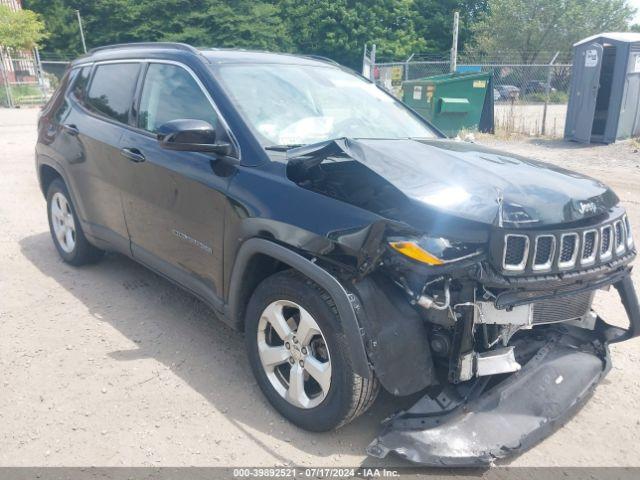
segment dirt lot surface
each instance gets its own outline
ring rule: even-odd
[[[523,133],[529,135],[538,135],[541,131],[544,107],[543,104],[529,104],[517,102],[513,105],[508,102],[496,102],[494,110],[495,120],[496,126],[509,131]],[[567,108],[567,104],[548,104],[546,120],[546,134],[551,137],[558,138],[563,136],[565,120]]]
[[[364,456],[364,448],[377,432],[379,422],[396,407],[390,395],[381,396],[371,412],[336,433],[307,434],[282,420],[264,399],[252,377],[245,355],[243,338],[220,323],[204,305],[171,284],[121,255],[109,255],[98,265],[76,269],[61,263],[49,236],[43,198],[36,181],[33,156],[37,110],[0,111],[0,272],[0,466],[58,465],[271,466],[276,465],[351,466],[376,463]],[[513,461],[511,465],[596,466],[640,466],[640,339],[612,347],[613,369],[586,407],[565,427],[537,447]],[[585,147],[554,141],[521,141],[499,142],[482,139],[499,147],[581,171],[607,181],[620,196],[634,226],[640,225],[640,155],[632,143]],[[611,322],[623,324],[627,321],[615,292],[598,292],[596,309]],[[396,458],[384,463],[389,466],[403,464]]]

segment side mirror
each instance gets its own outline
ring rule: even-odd
[[[165,123],[158,128],[157,137],[161,147],[169,150],[199,152],[209,152],[227,156],[231,151],[231,145],[226,142],[216,142],[216,131],[214,127],[206,121],[193,119],[177,119]]]

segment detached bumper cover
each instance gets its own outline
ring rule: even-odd
[[[626,277],[615,284],[627,312],[631,324],[628,330],[613,327],[598,319],[596,329],[591,331],[569,327],[549,331],[541,348],[520,370],[479,396],[457,403],[455,408],[438,410],[436,400],[425,396],[408,411],[399,413],[385,422],[381,435],[368,446],[367,453],[383,459],[390,451],[412,462],[430,466],[486,466],[499,459],[524,452],[551,434],[572,417],[586,402],[600,381],[611,368],[607,344],[628,339],[640,333],[640,312],[636,295],[630,277]]]
[[[603,359],[596,355],[564,344],[561,338],[550,341],[522,369],[488,392],[441,419],[440,425],[421,430],[421,422],[430,422],[415,411],[408,416],[402,414],[390,420],[379,437],[368,448],[369,455],[382,458],[391,451],[413,462],[433,466],[477,466],[490,464],[495,460],[528,449],[549,435],[579,410],[608,369],[608,355]]]

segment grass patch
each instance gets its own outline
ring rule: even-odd
[[[42,93],[38,85],[33,85],[10,85],[9,88],[11,93],[11,97],[14,105],[37,104],[43,101]],[[9,102],[7,96],[7,90],[4,85],[0,85],[0,105],[5,106],[9,106]]]
[[[549,97],[549,103],[554,104],[563,104],[568,103],[568,93],[561,91],[556,91],[554,92],[550,92]],[[523,96],[520,100],[525,102],[540,103],[545,103],[545,93],[540,92],[538,93],[533,93]]]

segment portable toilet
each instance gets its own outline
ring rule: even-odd
[[[640,135],[640,33],[629,32],[600,33],[574,43],[571,85],[565,127],[565,139],[586,143],[612,143],[617,140]]]

